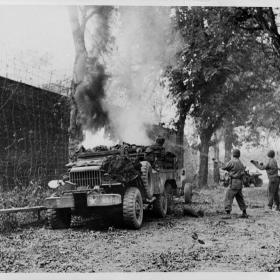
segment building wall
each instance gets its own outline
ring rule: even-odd
[[[41,180],[45,182],[49,179],[62,173],[65,171],[65,164],[68,158],[68,137],[69,115],[69,107],[67,97],[48,91],[1,77],[0,78],[0,188],[4,189],[9,189],[16,185],[26,185],[31,180]]]

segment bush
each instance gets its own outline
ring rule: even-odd
[[[15,230],[19,225],[17,218],[14,214],[3,214],[5,215],[0,215],[0,231],[10,231],[8,232]]]
[[[47,186],[44,186],[39,183],[41,182],[35,181],[31,181],[27,187],[17,186],[12,190],[10,191],[6,191],[1,194],[0,201],[0,208],[25,207],[28,206],[36,206],[41,204],[46,197],[50,195],[51,191]]]
[[[31,181],[27,187],[23,187],[19,185],[14,188],[14,189],[10,191],[2,192],[0,199],[0,209],[6,209],[19,207],[36,206],[42,205],[43,201],[47,197],[51,194],[51,190],[47,186],[43,186],[39,181]],[[16,213],[6,214],[0,215],[0,231],[11,231],[17,228],[21,224],[31,222],[35,215],[27,212],[28,213]]]

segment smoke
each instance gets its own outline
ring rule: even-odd
[[[142,145],[148,145],[151,143],[151,139],[148,137],[147,132],[149,130],[150,126],[153,122],[154,117],[151,113],[147,112],[143,109],[142,105],[138,106],[136,105],[137,103],[132,103],[125,107],[114,110],[109,111],[110,120],[112,127],[114,137],[122,141]]]
[[[158,123],[157,112],[154,107],[159,103],[156,99],[163,91],[161,84],[161,78],[166,66],[172,64],[177,50],[178,49],[176,35],[172,30],[170,13],[171,13],[170,7],[120,7],[118,13],[115,17],[112,32],[115,39],[115,48],[108,60],[107,66],[111,76],[106,89],[107,101],[107,108],[114,135],[118,138],[126,142],[132,142],[138,144],[149,144],[151,141],[148,136],[149,129],[152,124]],[[121,109],[115,110],[118,105]]]
[[[111,32],[111,25],[112,19],[115,9],[111,6],[94,6],[94,15],[88,25],[86,30],[89,34],[89,39],[86,43],[89,50],[89,54],[91,57],[95,57],[99,58],[99,60],[104,62],[103,58],[109,51],[110,53],[111,46],[113,42],[113,38]]]
[[[74,97],[79,111],[79,117],[78,121],[82,124],[83,128],[87,130],[96,131],[109,125],[108,110],[104,107],[105,93],[105,85],[108,77],[105,72],[105,64],[103,56],[108,52],[111,38],[109,29],[110,20],[113,8],[109,6],[88,6],[82,8],[81,15],[81,21],[80,26],[82,39],[84,35],[84,47],[82,43],[76,42],[76,44],[80,46],[76,59],[75,70],[77,85]],[[92,14],[90,22],[85,19]],[[77,41],[82,40],[81,38],[76,38]],[[73,18],[76,23],[78,18]],[[87,21],[88,25],[84,25]]]
[[[92,65],[92,69],[89,72],[85,78],[82,83],[77,86],[75,94],[75,99],[78,105],[78,108],[80,112],[80,120],[85,128],[90,129],[97,130],[104,127],[108,125],[109,122],[108,113],[104,107],[103,102],[105,98],[105,93],[104,88],[107,77],[105,73],[104,67],[96,61],[94,63],[93,61],[88,65]]]
[[[100,134],[100,129],[106,128],[114,139],[131,143],[147,145],[151,143],[148,133],[152,125],[159,122],[158,112],[163,110],[156,110],[154,106],[165,103],[156,100],[163,93],[162,82],[162,74],[167,66],[173,64],[174,58],[180,44],[177,34],[172,30],[171,19],[171,7],[120,7],[112,13],[112,8],[97,8],[97,15],[89,27],[91,33],[86,43],[90,55],[93,59],[87,60],[86,75],[82,83],[78,86],[75,97],[80,113],[81,122],[86,129]]]

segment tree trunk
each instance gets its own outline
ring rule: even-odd
[[[208,176],[208,160],[209,148],[209,144],[211,137],[211,133],[206,132],[202,132],[200,136],[201,143],[200,144],[200,156],[199,161],[198,186],[201,188],[207,186]]]
[[[227,125],[224,132],[224,143],[225,153],[224,162],[228,162],[231,158],[231,154],[233,146],[233,129],[232,125]]]
[[[68,9],[69,16],[73,39],[75,50],[75,56],[71,97],[71,107],[69,131],[69,155],[70,159],[75,153],[76,148],[83,141],[83,128],[80,119],[80,112],[75,98],[77,89],[81,83],[88,83],[88,75],[96,77],[96,72],[100,72],[96,68],[92,69],[93,65],[93,61],[97,61],[98,56],[106,50],[106,46],[111,38],[109,34],[109,18],[114,7],[109,6],[97,6],[93,8],[89,6],[84,6],[79,15],[77,6],[69,6]],[[98,42],[95,48],[90,50],[90,55],[86,48],[85,39],[85,31],[87,22],[94,14],[98,17],[95,23],[97,32],[94,39]]]
[[[77,148],[82,141],[83,139],[83,135],[82,126],[79,122],[78,120],[79,118],[79,114],[77,105],[75,101],[74,94],[75,96],[75,86],[72,90],[71,94],[70,111],[70,115],[69,134],[69,141],[68,152],[69,158],[70,160],[74,159],[74,156]]]
[[[215,159],[219,161],[220,152],[219,147],[219,141],[217,136],[215,132],[214,136],[215,134],[215,140],[214,138],[215,143],[213,147],[214,149],[214,155]]]
[[[186,114],[184,114],[179,117],[179,120],[177,124],[176,145],[178,164],[178,168],[183,168],[184,166],[184,131],[186,116]]]
[[[84,35],[84,26],[80,23],[78,15],[77,7],[71,5],[68,9],[74,45],[75,47],[75,56],[72,85],[70,101],[70,113],[69,136],[69,158],[72,159],[78,146],[82,142],[83,138],[82,126],[79,120],[79,112],[77,104],[75,101],[75,95],[76,89],[78,84],[82,82],[86,74],[86,63],[88,56],[87,51],[85,46]]]
[[[214,183],[218,184],[220,180],[219,163],[218,165],[219,159],[219,144],[217,135],[215,132],[215,138],[214,153],[214,157],[215,159],[213,169],[213,173]]]

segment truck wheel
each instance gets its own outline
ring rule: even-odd
[[[146,195],[148,199],[151,199],[153,197],[153,193],[152,176],[152,168],[149,162],[147,161],[142,161],[141,164],[141,178],[144,186],[145,192]]]
[[[164,192],[156,197],[156,199],[153,204],[153,206],[154,212],[157,217],[163,218],[167,215],[168,207],[168,196],[166,190],[164,190]]]
[[[192,202],[192,188],[191,184],[187,183],[186,183],[184,187],[184,198],[185,204],[188,204]]]
[[[123,202],[123,219],[125,224],[130,227],[135,229],[139,229],[141,227],[143,220],[143,203],[142,196],[139,189],[135,187],[131,187],[126,190],[126,191],[124,195]]]
[[[49,225],[52,229],[62,229],[69,228],[71,223],[71,209],[67,208],[63,209],[48,209],[47,212],[47,218]]]

